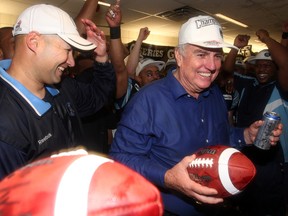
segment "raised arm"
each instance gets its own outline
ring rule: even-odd
[[[288,21],[285,21],[282,26],[282,33],[281,42],[280,42],[284,47],[288,48]]]
[[[98,5],[98,0],[86,0],[79,12],[77,16],[76,16],[74,20],[77,27],[78,31],[79,32],[81,36],[85,36],[85,32],[86,33],[85,27],[82,22],[81,19],[87,19],[92,20],[95,18],[96,12]]]
[[[234,71],[235,63],[238,52],[239,51],[235,49],[231,49],[227,56],[226,57],[224,62],[223,63],[222,67],[223,71],[231,73],[235,72]],[[234,46],[238,47],[240,49],[248,45],[248,44],[250,37],[251,36],[245,35],[239,35],[241,34],[237,35],[235,39],[234,40]]]
[[[106,63],[108,60],[108,55],[106,45],[106,38],[104,32],[95,25],[91,20],[87,19],[81,19],[82,23],[85,28],[85,31],[87,36],[87,40],[91,41],[92,42],[96,45],[96,49],[94,50],[95,56],[94,60],[101,63]]]
[[[124,95],[126,94],[128,85],[128,74],[127,69],[125,65],[124,58],[123,44],[121,38],[121,28],[120,28],[122,16],[120,8],[119,1],[117,1],[116,4],[112,5],[111,6],[108,10],[106,14],[106,20],[110,28],[110,47],[109,52],[112,64],[113,64],[115,70],[116,76],[116,96],[115,94],[116,99],[120,98]]]
[[[288,91],[288,49],[278,42],[269,36],[269,34],[266,30],[262,29],[259,29],[256,33],[256,34],[261,42],[265,43],[269,50],[271,54],[273,60],[276,64],[278,67],[277,79],[283,91]]]
[[[128,73],[129,76],[134,77],[137,66],[139,62],[141,47],[143,41],[146,40],[150,33],[150,32],[148,28],[149,27],[145,27],[140,29],[138,37],[132,50],[128,58],[127,64],[126,65]]]

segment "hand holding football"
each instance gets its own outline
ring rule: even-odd
[[[201,184],[202,185],[216,189],[218,192],[217,196],[222,198],[237,194],[243,190],[252,180],[256,173],[256,169],[253,163],[242,153],[236,149],[228,146],[218,145],[203,148],[196,152],[196,158],[191,162],[187,168],[187,170],[191,179]]]

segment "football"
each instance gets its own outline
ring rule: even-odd
[[[129,168],[103,156],[92,154],[88,154],[83,149],[59,154],[33,162],[9,175],[0,182],[1,203],[0,210],[0,215],[30,215],[65,216],[96,216],[143,215],[163,215],[163,209],[162,201],[158,189],[139,174],[133,171]]]
[[[201,184],[202,185],[216,189],[219,193],[215,196],[223,198],[234,195],[239,193],[251,182],[254,177],[256,173],[256,169],[253,163],[242,153],[236,149],[228,146],[218,145],[202,148],[196,152],[196,158],[187,166],[188,173],[191,179]]]

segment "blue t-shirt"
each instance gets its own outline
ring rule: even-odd
[[[173,194],[169,191],[161,190],[164,186],[164,176],[166,171],[174,166],[186,156],[194,153],[201,147],[218,144],[237,146],[244,145],[243,134],[243,129],[236,129],[229,126],[227,110],[222,94],[218,87],[214,85],[208,90],[200,94],[198,100],[188,94],[171,72],[164,78],[142,88],[128,103],[123,113],[122,118],[118,126],[113,143],[111,147],[110,154],[114,159],[132,168],[141,174],[160,188],[165,208],[169,211],[182,215],[198,215],[198,212],[194,209],[193,198],[181,198]]]

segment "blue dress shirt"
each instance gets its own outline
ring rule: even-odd
[[[228,117],[226,105],[221,92],[216,85],[212,85],[211,88],[201,93],[197,100],[188,94],[171,72],[164,78],[142,88],[128,103],[123,113],[122,118],[118,126],[113,143],[111,147],[110,154],[114,159],[132,168],[159,187],[161,191],[165,209],[180,215],[198,215],[199,212],[194,208],[194,202],[192,198],[183,197],[173,194],[165,189],[164,182],[164,176],[166,171],[174,166],[186,156],[195,153],[199,148],[211,145],[221,144],[237,147],[245,144],[243,136],[243,129],[230,128],[228,121]]]

